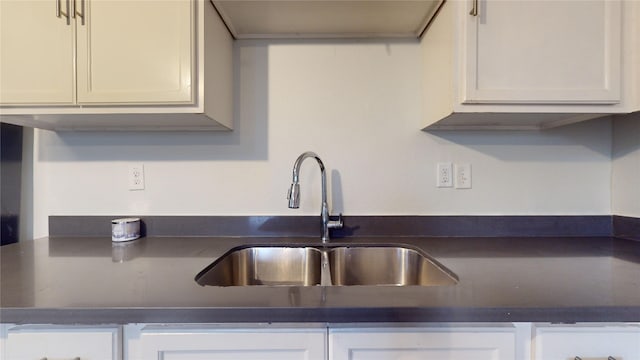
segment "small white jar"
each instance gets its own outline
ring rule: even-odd
[[[134,240],[140,237],[140,218],[123,218],[112,220],[112,242],[121,242]]]

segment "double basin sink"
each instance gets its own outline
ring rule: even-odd
[[[279,245],[275,246],[263,245],[241,246],[232,249],[200,272],[195,279],[198,284],[205,286],[352,286],[356,285],[371,286],[421,286],[454,285],[459,281],[455,274],[419,249],[403,245],[337,245]]]

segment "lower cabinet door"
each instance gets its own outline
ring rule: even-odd
[[[120,332],[118,327],[93,327],[71,326],[37,326],[33,325],[17,326],[3,325],[3,334],[4,348],[0,350],[0,359],[15,360],[119,360],[121,351],[119,344]]]
[[[318,360],[326,360],[326,328],[312,329],[234,329],[167,327],[161,326],[145,326],[141,328],[125,330],[126,355],[128,360],[147,359],[178,360]]]
[[[508,328],[455,328],[385,329],[336,329],[330,331],[329,344],[331,360],[481,360],[516,360],[516,335],[514,329]]]
[[[535,331],[535,355],[534,360],[579,360],[640,360],[640,326],[635,325],[619,326],[576,326],[549,325],[547,326],[536,326]]]

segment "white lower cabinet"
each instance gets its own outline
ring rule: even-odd
[[[388,360],[395,359],[410,360],[414,359],[427,360],[528,360],[530,333],[530,324],[496,324],[492,325],[433,325],[402,327],[385,327],[367,328],[356,325],[352,327],[317,326],[297,328],[280,328],[271,326],[251,328],[229,328],[222,325],[217,326],[136,325],[125,326],[125,359],[200,360],[238,359],[245,360],[293,359],[300,360]]]
[[[125,351],[127,360],[159,359],[166,360],[269,360],[319,360],[326,359],[326,328],[302,328],[298,329],[268,328],[224,328],[213,326],[184,327],[180,326],[146,326],[127,326],[125,332]]]
[[[5,360],[121,360],[120,335],[119,327],[98,327],[38,325],[26,325],[22,326],[2,325],[2,335],[0,341],[0,359]]]
[[[583,326],[579,325],[535,325],[534,354],[534,360],[580,360],[640,360],[640,325],[623,325],[617,324],[612,326],[592,325]]]
[[[122,326],[96,326],[22,325],[0,324],[0,360],[249,360],[492,360],[640,360],[640,323],[618,323],[612,324],[596,323],[567,325],[520,323],[503,323],[471,324],[443,323],[439,324],[392,324],[374,325],[314,324],[278,325],[256,324],[247,325],[235,324],[130,324]]]
[[[484,326],[480,327],[445,326],[441,327],[407,328],[392,328],[340,329],[330,330],[329,342],[330,360],[443,360],[520,360],[526,357],[526,350],[518,346],[522,345],[526,347],[525,343],[528,339],[526,331],[520,337],[516,327],[512,326]]]

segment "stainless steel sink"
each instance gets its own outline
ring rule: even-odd
[[[458,280],[455,274],[417,248],[395,245],[336,245],[323,246],[247,246],[234,248],[201,271],[196,277],[196,282],[201,285],[222,286],[245,286],[258,285],[281,286],[352,286],[357,285],[380,286],[418,286],[455,285]]]
[[[321,267],[322,251],[312,247],[280,247],[261,246],[257,247],[247,247],[233,249],[199,273],[196,277],[196,281],[201,285],[226,286],[272,285],[305,286],[319,285],[321,281]]]
[[[396,246],[356,246],[352,247],[338,247],[329,251],[329,261],[333,285],[373,285],[380,286],[384,285],[407,286],[415,285],[422,286],[445,285],[453,285],[457,283],[457,276],[427,255],[414,249]]]

